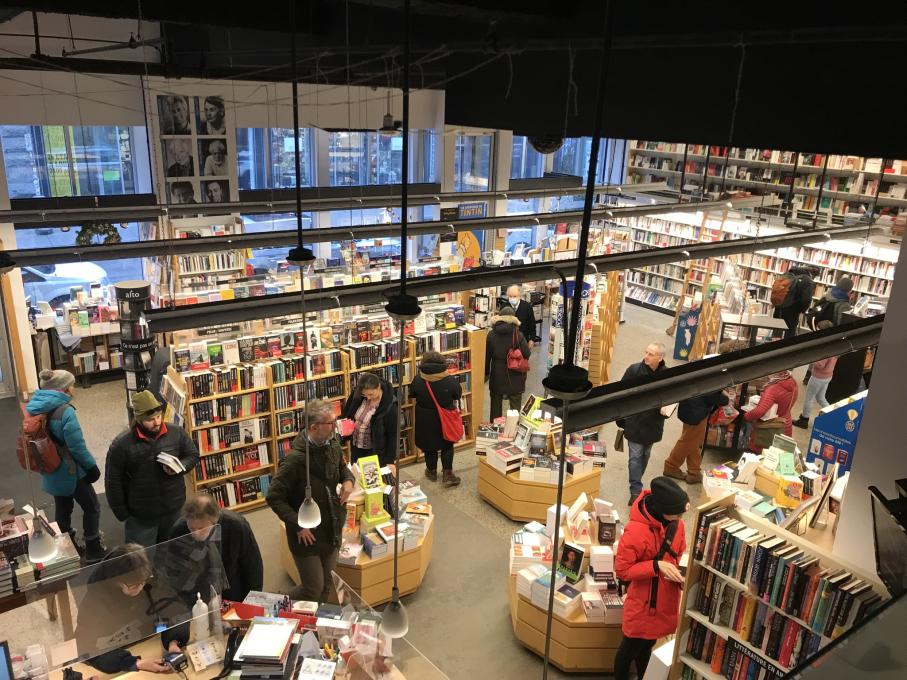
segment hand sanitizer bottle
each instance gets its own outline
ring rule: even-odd
[[[197,600],[192,609],[191,636],[193,641],[197,641],[207,639],[210,635],[210,627],[208,615],[209,612],[208,607],[201,598],[200,593],[197,593]]]

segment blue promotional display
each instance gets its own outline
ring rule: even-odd
[[[806,461],[824,464],[826,469],[836,461],[839,465],[839,476],[850,469],[862,418],[863,406],[867,391],[864,391],[823,408],[814,420]]]
[[[701,305],[696,305],[690,309],[682,312],[676,330],[674,350],[674,360],[687,360],[694,342],[699,324],[701,309]]]

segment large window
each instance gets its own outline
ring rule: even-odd
[[[0,126],[0,136],[10,198],[41,198],[142,193],[150,190],[150,180],[145,127],[125,126]]]
[[[295,146],[292,128],[237,128],[236,133],[239,189],[295,188]],[[316,186],[313,167],[315,135],[312,129],[302,127],[299,132],[300,162],[301,174],[300,185],[304,187]]]
[[[454,191],[488,191],[490,187],[490,180],[492,164],[492,135],[458,135],[456,139],[454,187]]]
[[[513,136],[512,159],[511,171],[510,178],[515,179],[544,177],[545,159],[544,155],[532,148],[526,136]]]
[[[244,233],[296,230],[296,213],[275,213],[266,215],[242,215]],[[250,249],[251,255],[249,259],[255,274],[278,273],[281,264],[286,260],[290,245],[283,246],[272,246]],[[313,225],[312,214],[306,211],[302,216],[302,229],[310,229]]]
[[[567,138],[561,148],[555,154],[553,165],[554,172],[579,176],[585,179],[587,175],[592,140],[589,136],[581,138]]]
[[[401,133],[388,134],[377,132],[353,132],[340,131],[330,133],[328,150],[330,186],[347,186],[397,184],[402,181],[402,168],[403,138]],[[410,132],[409,166],[411,182],[436,182],[435,159],[437,145],[434,130],[415,130]]]

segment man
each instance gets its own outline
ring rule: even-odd
[[[210,96],[205,98],[204,103],[204,112],[205,122],[200,126],[199,135],[226,135],[225,118],[225,107],[223,98],[218,96]]]
[[[182,516],[173,527],[171,537],[174,541],[171,552],[174,562],[182,565],[179,570],[184,578],[173,584],[182,592],[189,592],[194,602],[200,581],[209,584],[212,574],[216,577],[222,570],[226,580],[220,593],[223,599],[242,602],[250,590],[261,591],[263,586],[263,566],[261,554],[253,532],[247,520],[239,514],[229,510],[222,510],[209,494],[200,493],[187,500],[182,509]]]
[[[794,337],[798,329],[800,316],[810,308],[815,285],[813,278],[815,271],[809,267],[792,266],[785,276],[792,278],[790,285],[794,291],[787,296],[790,302],[789,306],[775,306],[772,317],[784,320],[788,328],[784,333],[784,338]]]
[[[194,176],[193,158],[190,152],[189,143],[184,140],[169,140],[171,153],[173,162],[167,167],[166,177],[190,177]]]
[[[520,323],[520,330],[527,341],[530,349],[541,340],[537,333],[537,326],[532,306],[528,301],[521,299],[521,290],[519,286],[515,284],[508,287],[506,292],[507,300],[510,305],[516,312],[516,316]]]
[[[170,184],[171,202],[175,204],[191,204],[196,203],[194,188],[191,182],[184,181],[177,181]]]
[[[205,160],[203,172],[204,176],[225,176],[229,175],[229,170],[226,160],[226,145],[224,141],[220,140],[214,140],[207,146],[208,154]]]
[[[183,96],[170,96],[169,103],[172,129],[164,130],[163,134],[191,134],[190,124],[189,123],[190,119],[188,98]]]
[[[225,201],[225,193],[221,182],[217,181],[206,182],[204,188],[207,202],[212,203],[221,203]]]
[[[125,543],[135,543],[148,547],[167,540],[185,499],[185,487],[183,476],[197,465],[199,458],[196,446],[182,427],[162,421],[163,407],[149,390],[134,394],[131,404],[134,416],[130,428],[116,437],[110,446],[106,457],[105,488],[108,502],[117,519],[125,522]],[[177,472],[156,460],[159,453],[169,453],[181,461],[186,472]]]
[[[617,421],[618,426],[624,428],[624,436],[628,444],[628,461],[630,498],[628,505],[632,506],[636,498],[642,492],[642,482],[652,450],[652,446],[662,438],[664,421],[667,416],[665,409],[651,408]],[[642,379],[652,379],[665,368],[664,358],[665,346],[661,343],[652,343],[646,347],[643,360],[628,367],[621,380]]]
[[[280,464],[271,482],[267,496],[267,503],[284,523],[289,547],[297,567],[301,584],[290,593],[290,598],[323,602],[328,600],[333,586],[331,573],[337,561],[345,516],[344,504],[353,489],[354,476],[344,463],[340,441],[335,435],[335,417],[331,404],[323,400],[313,400],[306,407],[308,429],[298,434],[293,442],[290,453]],[[312,529],[298,527],[298,510],[306,496],[306,449],[308,445],[311,497],[320,509],[321,523]],[[341,494],[337,495],[336,489],[338,484],[342,485]]]

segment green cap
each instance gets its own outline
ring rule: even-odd
[[[131,401],[131,405],[135,418],[140,419],[147,417],[157,411],[162,410],[163,407],[149,390],[144,390],[133,395]]]

